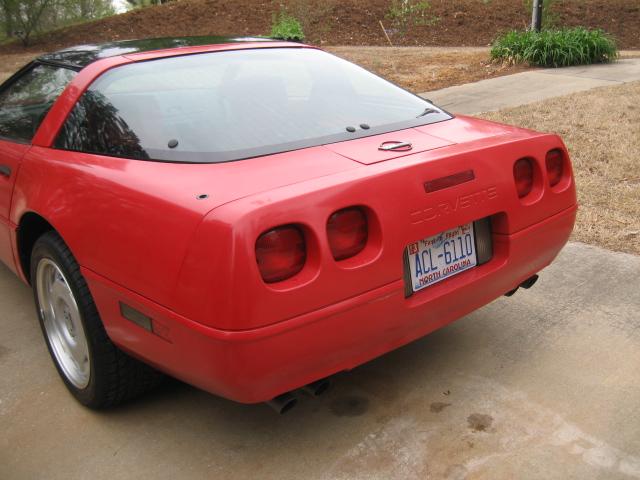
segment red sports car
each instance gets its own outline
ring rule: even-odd
[[[574,182],[567,150],[559,137],[452,114],[346,61],[307,45],[268,40],[195,37],[122,42],[77,47],[42,56],[23,68],[0,87],[0,259],[32,287],[44,336],[53,360],[66,386],[82,404],[96,408],[114,405],[155,385],[163,372],[215,394],[246,403],[269,401],[282,412],[295,404],[294,391],[305,386],[321,390],[325,377],[354,367],[427,334],[507,293],[534,284],[538,272],[554,259],[572,232],[577,207]]]

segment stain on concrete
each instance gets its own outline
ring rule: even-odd
[[[9,353],[10,350],[7,348],[1,345],[0,346],[0,358],[4,357],[5,356]]]
[[[432,402],[430,406],[430,411],[433,413],[439,413],[447,407],[452,405],[450,404],[452,403],[436,402]]]
[[[490,415],[473,413],[467,419],[469,426],[473,431],[484,432],[488,430],[492,426],[493,419]]]
[[[432,443],[433,429],[420,427],[420,418],[409,415],[405,418],[401,416],[394,416],[388,423],[373,430],[361,431],[364,435],[357,434],[358,441],[349,448],[341,449],[337,459],[333,462],[323,466],[322,473],[318,478],[322,480],[359,480],[363,479],[378,480],[386,479],[423,480],[429,478],[443,478],[443,476],[431,471],[431,463],[434,457],[425,453],[425,449]]]
[[[444,477],[447,480],[464,480],[468,476],[468,471],[463,465],[455,464],[447,468]]]
[[[365,397],[353,395],[340,398],[337,399],[330,404],[330,409],[333,414],[340,417],[351,417],[360,416],[367,412],[369,408],[369,400]]]
[[[375,420],[376,425],[377,424],[380,425],[388,423],[391,419],[392,418],[391,415],[385,414],[377,416]]]

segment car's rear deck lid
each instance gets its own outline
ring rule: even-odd
[[[409,129],[372,136],[339,143],[325,145],[332,151],[357,162],[368,165],[408,155],[453,145],[454,142],[430,135],[412,128]]]

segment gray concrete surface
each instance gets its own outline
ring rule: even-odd
[[[36,321],[30,290],[0,266],[0,479],[116,479],[120,478],[321,479],[627,479],[640,477],[640,258],[575,243],[569,244],[533,289],[499,300],[437,332],[337,378],[331,391],[319,399],[304,398],[299,406],[281,418],[263,405],[245,406],[220,399],[179,383],[172,383],[130,405],[99,414],[80,407],[65,390],[48,358]]]
[[[542,69],[488,79],[473,83],[450,87],[436,91],[422,93],[421,96],[429,99],[439,106],[453,113],[471,114],[498,110],[599,87],[626,83],[640,80],[640,58],[626,58],[610,64],[582,66],[554,69]]]

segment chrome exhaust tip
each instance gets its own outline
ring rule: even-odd
[[[537,281],[539,277],[537,274],[535,274],[520,284],[520,287],[527,289],[531,288]]]
[[[517,287],[505,293],[504,296],[509,297],[510,297],[516,293],[519,288],[520,287]]]
[[[328,378],[324,378],[317,381],[310,383],[300,389],[311,396],[316,397],[321,395],[325,393],[330,387],[331,383]]]
[[[266,402],[266,404],[279,414],[281,415],[286,413],[294,407],[295,407],[298,401],[296,397],[288,392],[278,396],[271,400]]]
[[[520,288],[528,289],[532,287],[537,281],[539,277],[536,273],[521,283],[520,285],[504,294],[504,296],[509,297],[510,297],[515,294],[518,290]]]

